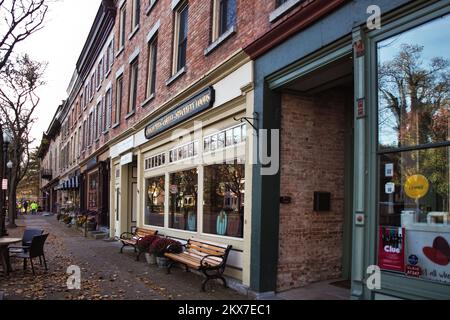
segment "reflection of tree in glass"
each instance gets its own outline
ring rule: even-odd
[[[406,146],[436,142],[446,140],[448,136],[448,116],[450,93],[450,60],[439,57],[432,58],[427,66],[423,61],[422,57],[424,46],[403,44],[400,52],[389,61],[383,62],[379,69],[379,86],[381,102],[379,117],[381,129],[391,127],[398,133],[398,146]]]
[[[243,208],[242,204],[244,188],[245,178],[245,169],[243,165],[236,162],[231,165],[217,165],[217,173],[220,178],[221,176],[221,181],[223,181],[220,185],[218,192],[223,197],[226,191],[231,191],[237,200],[237,210],[239,214],[242,214]]]
[[[173,200],[171,214],[171,226],[175,226],[175,212],[181,213],[186,217],[186,213],[190,210],[196,212],[197,198],[198,187],[197,180],[197,169],[193,169],[175,173],[171,175],[171,184],[176,185],[178,190],[177,194],[170,194]],[[192,196],[193,201],[186,201],[184,200],[191,196]],[[187,202],[188,206],[185,206],[185,202]]]
[[[159,178],[154,178],[148,181],[148,191],[147,193],[149,199],[150,213],[154,213],[154,208],[157,202],[158,197],[164,192],[164,177],[157,177]]]

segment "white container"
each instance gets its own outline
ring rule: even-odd
[[[402,227],[404,227],[410,225],[411,225],[417,222],[416,219],[416,211],[412,211],[407,210],[403,211],[402,210],[401,219],[401,223]]]
[[[448,217],[449,213],[447,212],[429,212],[427,216],[427,223],[430,224],[441,224],[448,225]]]

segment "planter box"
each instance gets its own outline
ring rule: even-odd
[[[157,263],[156,255],[147,253],[145,253],[145,257],[148,264],[151,265],[156,265]]]
[[[168,258],[164,257],[156,257],[158,267],[161,268],[166,268],[168,266],[168,262],[169,262]]]

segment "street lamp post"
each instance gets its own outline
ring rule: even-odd
[[[10,133],[4,130],[3,133],[3,158],[2,179],[4,179],[7,175],[7,171],[8,165],[10,161],[8,163],[8,153],[9,145],[11,141],[11,138]],[[1,218],[3,223],[2,224],[1,236],[7,236],[6,223],[6,210],[7,206],[6,197],[7,190],[2,190],[2,206],[0,209]],[[12,168],[12,164],[11,162],[11,166]]]

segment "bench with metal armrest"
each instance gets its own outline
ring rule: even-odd
[[[136,260],[139,261],[139,258],[142,253],[144,253],[139,250],[138,244],[139,240],[147,236],[155,235],[159,232],[156,230],[140,228],[136,228],[135,232],[131,233],[130,232],[126,232],[122,233],[119,239],[122,243],[123,245],[121,249],[120,248],[120,253],[123,253],[123,248],[127,246],[129,246],[133,247],[135,252],[137,253]]]
[[[202,283],[201,289],[205,292],[206,284],[209,280],[216,279],[221,279],[225,287],[227,287],[227,283],[223,275],[225,269],[228,256],[232,246],[230,245],[218,243],[197,239],[189,239],[187,243],[183,245],[184,249],[181,253],[171,253],[171,246],[168,246],[164,255],[171,260],[168,266],[167,273],[170,273],[171,268],[176,264],[181,264],[185,266],[186,270],[191,269],[202,271],[206,278]]]

